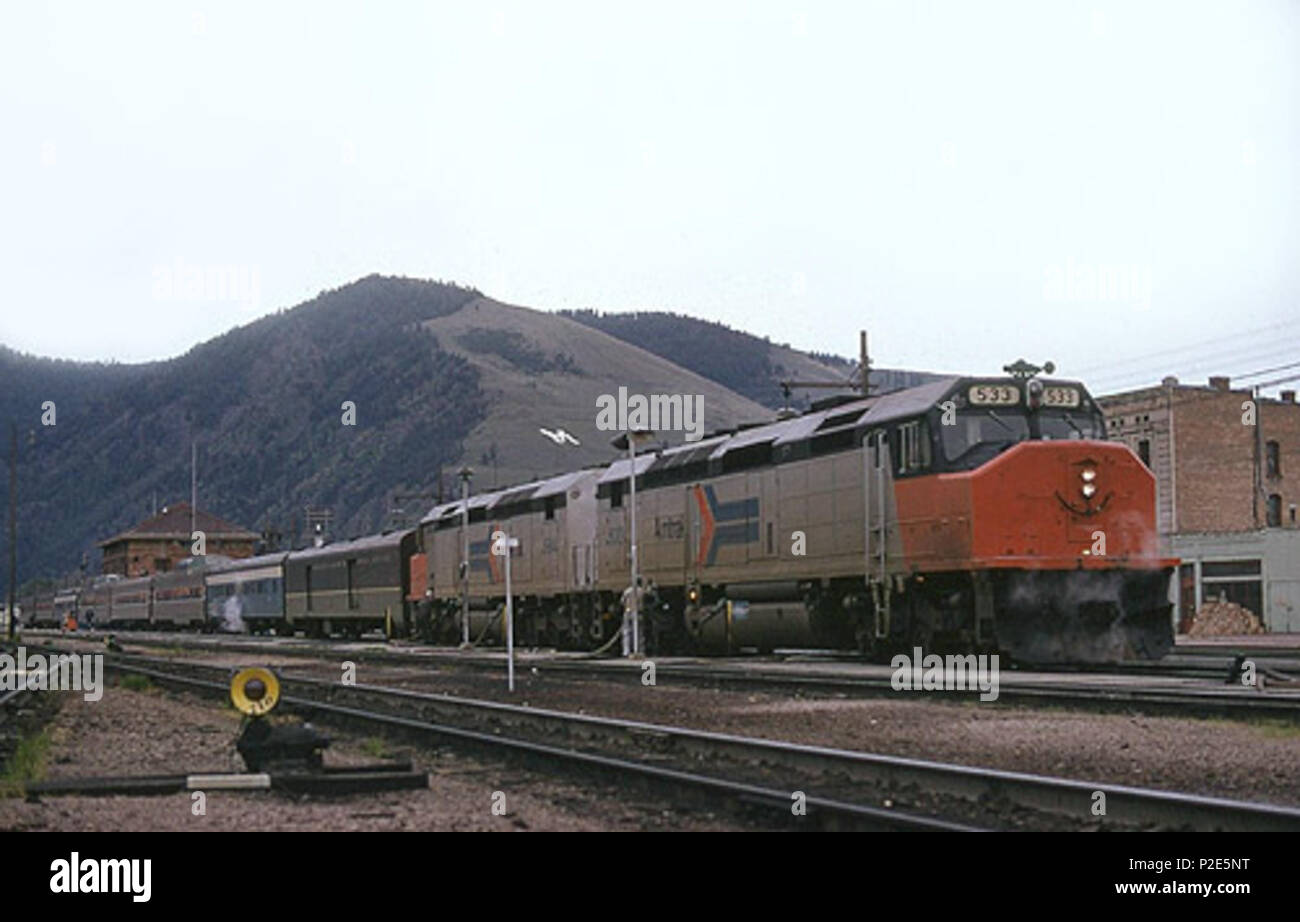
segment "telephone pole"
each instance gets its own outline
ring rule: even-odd
[[[871,364],[868,348],[867,331],[861,329],[859,339],[859,360],[856,373],[843,381],[805,381],[783,380],[779,382],[788,406],[792,390],[796,388],[820,388],[844,390],[858,390],[863,397],[871,396],[870,374]]]
[[[191,488],[190,519],[190,541],[193,542],[195,537],[197,504],[197,489],[196,440],[191,440]]]
[[[10,435],[9,483],[9,549],[7,603],[8,619],[8,639],[13,640],[15,633],[16,575],[16,520],[17,486],[16,474],[17,464],[17,423],[11,420]]]

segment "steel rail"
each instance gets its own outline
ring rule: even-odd
[[[690,788],[781,811],[789,811],[792,803],[791,792],[744,782],[544,744],[533,741],[440,724],[416,718],[329,703],[316,699],[282,694],[280,704],[347,719],[451,739],[480,746],[614,774],[635,775],[652,782]],[[918,831],[975,832],[983,829],[963,823],[811,795],[805,797],[808,815],[827,823],[833,828],[861,828]],[[230,690],[226,682],[186,676],[126,661],[110,663],[106,657],[105,668],[147,676],[155,680],[224,695]]]
[[[1160,688],[1049,680],[1031,683],[1016,680],[1016,672],[1003,669],[996,703],[1043,707],[1070,707],[1107,712],[1132,712],[1180,716],[1215,716],[1253,719],[1262,717],[1300,723],[1300,693],[1260,691],[1222,687],[1186,688]],[[893,689],[888,676],[797,674],[750,665],[658,662],[655,678],[688,684],[727,686],[761,691],[786,690],[809,693],[848,694],[891,697],[921,695],[931,698],[969,699],[973,692],[947,689],[902,691]],[[182,646],[186,650],[245,653],[252,652],[305,659],[344,655],[355,661],[407,666],[430,664],[482,670],[503,668],[499,657],[476,657],[456,652],[399,652],[392,650],[343,649],[318,642],[273,644],[263,642],[222,640],[179,643],[179,639],[130,638],[128,642],[157,647]],[[588,659],[562,659],[543,662],[527,661],[523,664],[544,672],[639,683],[642,671],[634,664]]]
[[[430,711],[443,720],[470,715],[484,725],[532,728],[563,737],[568,743],[613,743],[645,749],[649,745],[699,762],[724,758],[816,778],[835,777],[876,789],[916,787],[926,792],[976,801],[987,799],[1090,822],[1097,792],[1105,793],[1107,822],[1133,827],[1236,831],[1300,831],[1300,808],[1002,770],[862,752],[591,715],[587,715],[382,686],[345,684],[285,673],[284,685],[310,687],[327,694],[375,699],[397,705],[405,713],[383,715],[392,725],[428,729],[470,741],[498,743],[502,736],[405,717],[414,708],[422,718]],[[178,664],[144,657],[122,656],[111,666],[119,671],[152,671],[162,678],[169,676],[155,667]],[[290,695],[283,700],[292,705],[346,715],[358,709]],[[511,740],[523,750],[553,755],[576,752],[530,741]],[[767,797],[777,796],[788,808],[790,793],[767,788]],[[224,667],[187,662],[189,668],[226,671]],[[620,760],[654,771],[672,771]],[[576,757],[602,759],[608,757],[577,753]],[[716,778],[707,783],[732,784]]]

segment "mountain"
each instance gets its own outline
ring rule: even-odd
[[[626,387],[628,394],[702,395],[703,429],[709,431],[774,418],[771,410],[667,359],[567,317],[478,298],[457,311],[427,321],[424,326],[445,349],[475,369],[489,405],[486,415],[465,438],[465,460],[476,469],[475,486],[503,485],[609,460],[614,450],[609,443],[617,434],[596,429],[597,399],[602,394],[617,398],[619,387]],[[559,427],[581,444],[555,443],[538,430],[556,431]],[[685,437],[681,432],[660,432],[661,441],[678,444]]]
[[[397,504],[405,521],[417,521],[439,490],[456,491],[456,469],[471,465],[475,491],[611,460],[616,432],[597,429],[598,398],[620,394],[699,396],[704,433],[770,419],[785,402],[778,380],[844,381],[854,369],[847,359],[803,352],[707,321],[668,313],[601,314],[589,311],[559,314],[502,304],[471,288],[441,282],[370,276],[216,337],[171,360],[134,365],[72,362],[24,355],[0,346],[0,420],[19,424],[19,582],[72,575],[84,560],[90,573],[99,571],[97,541],[128,528],[167,504],[189,499],[191,441],[197,445],[199,508],[258,532],[275,532],[301,545],[309,508],[331,510],[333,537],[363,534],[390,525]],[[929,379],[924,373],[874,370],[872,382],[884,390]],[[794,391],[791,403],[799,408],[834,391]],[[8,479],[0,475],[0,508],[7,508]],[[663,431],[658,440],[679,443],[682,431]],[[7,532],[0,532],[0,565],[7,560]],[[7,448],[7,432],[0,432],[0,454]]]
[[[780,409],[788,403],[779,382],[843,382],[854,374],[857,362],[833,355],[802,351],[713,322],[669,312],[602,313],[584,310],[562,312],[565,316],[669,360],[769,408]],[[929,373],[896,369],[873,368],[869,383],[880,393],[923,384],[940,376]],[[842,391],[792,387],[788,404],[797,409],[806,409],[811,402]]]
[[[370,276],[216,337],[171,360],[134,365],[71,362],[28,356],[0,347],[0,421],[19,423],[19,581],[72,574],[85,559],[89,573],[99,571],[97,542],[136,523],[163,505],[189,499],[191,439],[197,444],[199,508],[253,530],[303,536],[307,507],[332,509],[334,537],[365,533],[387,525],[393,493],[424,495],[400,502],[409,521],[430,507],[441,474],[447,489],[455,489],[455,470],[464,463],[475,467],[474,490],[610,460],[612,433],[596,429],[597,398],[626,386],[630,394],[689,394],[703,397],[705,431],[773,418],[771,408],[731,390],[714,376],[677,364],[660,348],[647,349],[569,317],[499,303],[470,288],[436,282]],[[538,430],[561,428],[580,443],[558,445]],[[7,532],[0,528],[0,584],[7,578]],[[0,473],[0,509],[7,508],[8,479]],[[53,425],[42,425],[43,405],[53,402]],[[355,425],[345,425],[346,401],[355,406]],[[7,431],[0,431],[0,455],[7,457]],[[661,434],[664,441],[681,441],[681,432]]]
[[[19,581],[74,571],[85,556],[93,573],[98,565],[96,542],[147,517],[156,505],[189,498],[191,438],[197,442],[200,507],[248,528],[298,532],[308,505],[335,509],[337,534],[374,528],[385,517],[385,495],[395,488],[427,488],[439,465],[452,465],[461,457],[463,440],[486,415],[488,402],[474,367],[442,347],[422,324],[480,297],[474,290],[433,282],[370,277],[231,331],[171,360],[132,366],[56,361],[0,350],[0,419],[19,421]],[[344,425],[344,401],[355,403],[355,426]],[[42,425],[42,406],[53,400],[54,425]],[[8,479],[0,477],[0,502],[7,504]],[[2,537],[0,561],[7,561],[7,531]]]

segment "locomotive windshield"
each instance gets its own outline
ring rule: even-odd
[[[1033,413],[1032,425],[1029,413],[1020,407],[970,408],[957,413],[955,424],[939,426],[945,458],[950,466],[969,469],[982,464],[1012,445],[1033,438],[1048,440],[1095,440],[1104,438],[1104,426],[1100,416],[1082,409],[1065,410],[1044,408]]]

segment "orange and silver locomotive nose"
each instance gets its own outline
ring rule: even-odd
[[[1070,441],[1021,442],[972,475],[972,499],[976,512],[972,555],[977,565],[989,569],[995,603],[998,645],[1011,655],[1026,662],[1101,662],[1163,656],[1172,646],[1167,577],[1175,561],[1161,558],[1154,520],[1154,477],[1129,448],[1116,443]]]

